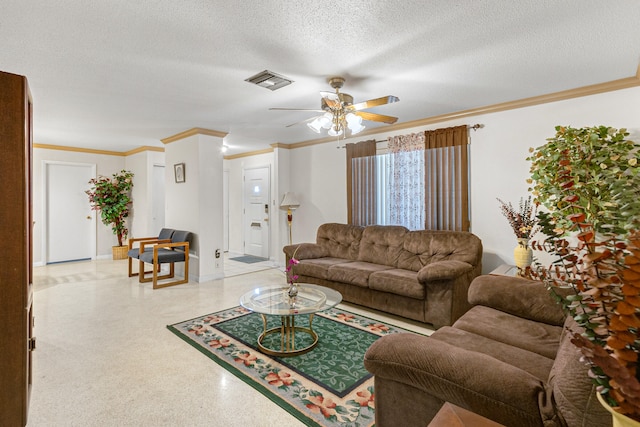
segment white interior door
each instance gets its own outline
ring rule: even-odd
[[[245,254],[257,256],[265,258],[269,258],[269,216],[270,218],[269,206],[270,172],[269,167],[261,167],[263,168],[248,169],[244,169],[244,238]]]
[[[47,162],[45,167],[46,227],[45,237],[46,247],[46,262],[50,263],[89,259],[96,257],[96,219],[95,212],[90,209],[89,199],[85,191],[90,188],[89,180],[95,177],[95,165],[86,164]]]
[[[165,225],[165,166],[161,165],[157,165],[153,164],[152,181],[152,197],[151,228],[147,234],[149,236],[157,236],[160,231]],[[142,238],[147,236],[138,236]]]

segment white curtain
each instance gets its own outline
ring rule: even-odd
[[[420,133],[390,137],[388,141],[389,155],[385,166],[386,192],[388,198],[384,214],[385,218],[389,218],[385,222],[389,224],[402,225],[411,230],[425,229],[425,133]]]

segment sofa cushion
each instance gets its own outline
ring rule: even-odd
[[[473,266],[477,265],[482,255],[482,245],[480,239],[471,233],[465,232],[422,230],[408,232],[404,238],[403,246],[398,255],[397,268],[418,271],[424,266],[433,262],[448,260],[462,261]]]
[[[559,339],[562,332],[562,327],[533,321],[516,316],[485,306],[475,306],[454,323],[454,327],[506,344],[536,353],[554,360],[558,349]]]
[[[322,258],[307,259],[299,260],[298,264],[294,266],[294,270],[295,274],[319,278],[322,279],[328,279],[328,271],[331,266],[341,264],[354,262],[346,259],[329,257]]]
[[[332,223],[326,223],[319,227],[317,232],[316,243],[325,249],[327,256],[354,260],[358,259],[359,247],[364,227],[344,224]]]
[[[421,299],[425,299],[425,291],[424,287],[417,279],[417,273],[413,271],[397,269],[390,269],[371,273],[369,277],[369,288],[412,298]]]
[[[371,273],[383,270],[391,269],[391,267],[383,265],[366,262],[355,261],[347,263],[337,264],[330,266],[327,273],[327,279],[330,280],[364,287],[368,287],[368,278]]]
[[[553,366],[553,359],[548,358],[537,353],[526,350],[522,348],[499,342],[489,338],[456,328],[446,326],[439,329],[430,336],[430,338],[445,342],[460,348],[488,355],[500,361],[517,367],[529,373],[542,381],[546,381]]]
[[[157,252],[158,252],[158,262],[161,263],[184,262],[186,257],[184,251],[180,250],[170,250],[162,248],[159,248]],[[154,255],[153,251],[144,251],[139,258],[142,262],[153,264]]]
[[[365,228],[362,235],[358,257],[357,260],[371,263],[396,267],[398,258],[403,246],[405,237],[408,231],[405,227],[399,226],[388,226],[372,225]]]

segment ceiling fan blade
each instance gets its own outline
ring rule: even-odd
[[[382,97],[358,103],[347,107],[348,108],[354,110],[360,110],[374,107],[391,103],[398,102],[399,98],[395,96],[390,95],[388,96]]]
[[[327,106],[328,106],[333,109],[339,109],[341,106],[340,98],[339,98],[338,94],[333,92],[321,91],[320,94],[321,96],[324,100]]]
[[[353,113],[359,116],[364,120],[382,122],[389,124],[395,123],[399,119],[396,117],[388,116],[374,113],[359,111]]]
[[[326,111],[319,109],[310,109],[290,108],[282,108],[272,107],[274,108],[269,108],[269,110],[273,110],[296,111],[308,111],[319,112],[323,113]]]

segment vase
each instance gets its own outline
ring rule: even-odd
[[[604,399],[600,393],[596,393],[598,399],[601,404],[612,416],[612,427],[640,427],[640,422],[633,419],[623,414],[621,414],[613,410],[613,409]]]
[[[289,300],[290,307],[295,307],[296,297],[298,293],[298,285],[295,283],[290,283],[287,291],[287,295]]]
[[[533,252],[529,245],[528,239],[524,238],[518,238],[518,244],[514,250],[514,259],[516,267],[520,269],[524,269],[532,264],[533,256]]]

